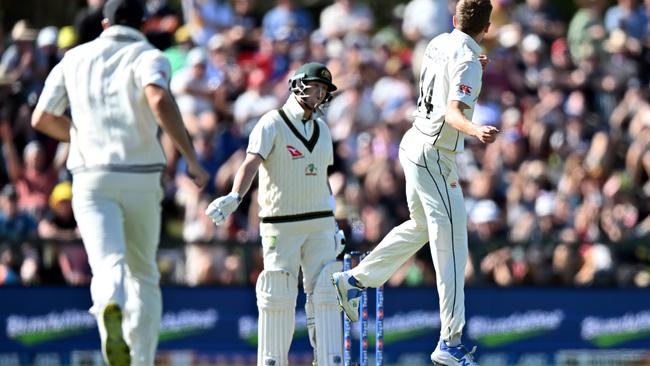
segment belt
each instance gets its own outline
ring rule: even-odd
[[[314,212],[292,215],[279,216],[265,217],[261,218],[261,223],[282,223],[300,221],[329,217],[333,217],[333,211],[317,211],[319,212]]]

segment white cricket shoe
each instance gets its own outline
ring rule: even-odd
[[[349,320],[355,322],[359,320],[359,304],[363,289],[355,285],[355,280],[352,276],[345,272],[337,272],[332,275],[332,281],[337,291],[337,296],[340,306],[343,310]]]
[[[131,362],[130,349],[124,339],[122,329],[122,322],[123,316],[122,311],[119,305],[112,303],[105,306],[102,312],[102,318],[101,325],[106,329],[106,338],[102,344],[102,353],[105,360],[109,366],[130,366]]]
[[[478,363],[474,360],[473,355],[476,350],[475,346],[472,351],[468,351],[466,347],[461,344],[454,347],[449,346],[441,339],[433,353],[431,355],[431,360],[435,366],[478,366]]]

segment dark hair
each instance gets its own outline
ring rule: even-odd
[[[139,29],[142,25],[146,15],[146,10],[143,4],[140,0],[109,0],[104,4],[103,11],[103,15],[111,25],[122,25],[131,27],[137,29]]]
[[[489,24],[492,7],[490,0],[459,0],[456,6],[456,15],[457,27],[459,30],[472,36],[480,34],[485,28]]]

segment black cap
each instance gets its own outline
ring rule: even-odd
[[[124,25],[136,28],[140,28],[146,16],[146,9],[143,3],[139,0],[109,0],[104,4],[103,13],[104,18],[108,20],[111,25]]]

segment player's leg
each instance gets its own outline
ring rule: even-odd
[[[396,227],[378,244],[376,248],[355,267],[351,270],[334,274],[332,278],[341,307],[350,320],[357,321],[359,317],[358,304],[361,296],[360,287],[378,287],[384,284],[406,260],[416,253],[428,240],[426,216],[419,197],[417,180],[422,169],[419,160],[421,155],[410,153],[400,148],[400,159],[406,178],[406,193],[411,219]],[[406,145],[409,145],[408,139],[405,135]]]
[[[297,281],[300,261],[300,245],[305,241],[305,235],[280,235],[273,236],[263,236],[262,241],[264,264],[264,270],[258,278],[256,286],[258,313],[258,349],[257,366],[271,365],[282,366],[288,366],[288,355],[295,328],[295,310],[298,287]]]
[[[125,312],[126,310],[125,334],[131,347],[133,363],[139,365],[154,365],[162,311],[162,301],[159,283],[159,273],[156,260],[156,254],[159,241],[162,193],[160,189],[149,191],[123,191],[121,200],[125,213],[124,227],[127,244],[126,251],[126,259],[127,267],[125,283],[126,295]]]
[[[417,161],[411,161],[405,152],[400,149],[400,159],[406,178],[406,195],[411,219],[392,229],[382,241],[360,263],[349,272],[363,287],[378,287],[384,284],[400,266],[420,249],[428,241],[427,228],[427,220],[418,193],[417,184],[418,174],[422,173]]]
[[[452,365],[463,364],[461,359],[465,359],[464,364],[472,365],[471,354],[460,344],[463,328],[465,324],[464,289],[464,274],[468,255],[467,240],[466,215],[462,191],[455,177],[455,164],[450,156],[441,155],[438,150],[430,148],[425,150],[427,162],[424,172],[427,176],[417,180],[421,184],[420,195],[424,209],[428,217],[430,247],[436,274],[441,320],[441,342],[432,355],[432,360],[442,365]]]
[[[125,266],[125,241],[122,223],[123,217],[123,212],[115,200],[114,192],[109,192],[84,188],[82,179],[78,179],[73,188],[73,208],[75,216],[93,274],[90,288],[93,304],[90,311],[97,319],[104,358],[110,366],[128,366],[130,362],[129,348],[123,337],[123,314],[125,303],[125,290],[124,286]]]
[[[338,365],[342,363],[342,321],[335,290],[331,283],[331,276],[342,269],[342,263],[336,260],[336,254],[334,232],[333,226],[332,230],[317,232],[309,235],[302,249],[301,258],[301,263],[303,274],[303,286],[307,297],[305,305],[310,342],[315,352],[315,358],[317,365],[322,366]]]

